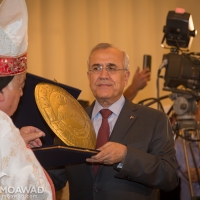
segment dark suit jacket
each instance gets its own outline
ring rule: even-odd
[[[127,145],[127,155],[123,167],[118,173],[113,166],[100,165],[97,175],[94,177],[92,165],[87,163],[76,165],[66,167],[66,173],[69,184],[70,194],[70,200],[140,200],[153,200],[157,199],[157,195],[156,188],[164,190],[171,190],[176,187],[178,183],[178,179],[176,171],[177,165],[175,158],[174,142],[171,127],[167,116],[163,113],[154,109],[143,106],[133,104],[131,101],[126,100],[112,132],[109,140],[115,142]],[[94,105],[94,103],[85,110],[91,117]]]

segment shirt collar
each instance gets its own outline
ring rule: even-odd
[[[125,102],[125,99],[123,95],[118,99],[118,100],[109,107],[107,108],[110,110],[116,115],[118,116]],[[92,118],[91,119],[93,120],[99,112],[99,111],[103,109],[103,108],[96,99],[92,114]]]

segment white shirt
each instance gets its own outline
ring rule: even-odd
[[[123,95],[116,101],[116,102],[109,107],[107,108],[112,111],[112,114],[109,116],[108,121],[110,129],[110,135],[111,135],[113,128],[117,120],[123,106],[125,102],[125,99]],[[96,99],[96,101],[93,109],[91,121],[92,121],[95,131],[96,135],[98,134],[98,131],[101,125],[102,121],[102,117],[99,111],[103,109],[104,109],[99,103]]]

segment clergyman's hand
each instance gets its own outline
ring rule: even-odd
[[[20,133],[26,144],[27,145],[29,145],[29,147],[34,148],[34,147],[38,147],[42,146],[42,141],[41,143],[40,137],[44,137],[45,135],[46,134],[39,129],[35,127],[31,126],[25,126],[20,129]]]
[[[86,159],[87,162],[96,163],[102,163],[107,165],[111,165],[117,163],[123,163],[124,160],[126,156],[127,152],[127,148],[126,146],[119,143],[113,142],[107,142],[106,144],[99,148],[100,152],[96,155]]]

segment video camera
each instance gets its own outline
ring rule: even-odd
[[[163,29],[164,35],[161,44],[162,47],[170,49],[170,53],[163,55],[163,61],[166,69],[164,79],[165,80],[164,85],[164,89],[172,91],[182,85],[184,88],[193,90],[196,92],[200,92],[200,53],[189,53],[189,49],[191,45],[194,36],[196,36],[197,32],[194,28],[193,22],[191,14],[186,13],[184,9],[179,8],[174,11],[169,11],[167,17],[166,24]],[[163,43],[166,39],[166,44]]]

